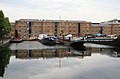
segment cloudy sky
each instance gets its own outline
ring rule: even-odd
[[[60,16],[62,20],[82,20],[96,22],[107,21],[113,19],[120,19],[120,0],[0,0],[0,10],[4,10],[3,11],[5,15],[5,16],[9,17],[10,21],[14,21],[20,19],[47,19],[58,20]]]

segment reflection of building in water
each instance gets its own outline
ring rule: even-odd
[[[83,58],[85,56],[89,56],[92,54],[88,54],[83,52],[74,53],[76,52],[72,51],[67,48],[61,48],[57,49],[48,49],[34,50],[14,50],[13,53],[15,53],[17,59],[18,58],[23,59],[21,58],[25,59],[23,58],[44,58],[42,59],[47,58],[51,58],[56,57],[60,58],[67,57],[79,57]]]
[[[71,49],[73,50],[70,51],[81,56],[82,58],[86,56],[91,56],[91,52],[83,51]]]
[[[120,58],[120,49],[115,49],[117,48],[113,49],[109,49],[109,52],[101,53],[104,54],[109,55],[109,56],[118,58],[119,56]]]
[[[98,53],[106,55],[113,57],[120,57],[120,49],[117,49],[113,48],[115,49],[109,48],[88,48],[86,52],[94,53]]]

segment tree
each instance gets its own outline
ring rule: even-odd
[[[5,26],[4,19],[4,15],[1,9],[0,14],[0,38],[2,38],[3,32],[3,30]]]
[[[0,38],[4,38],[2,37],[6,35],[9,33],[10,33],[11,29],[10,24],[8,17],[5,17],[3,11],[1,9],[0,14]]]
[[[0,18],[4,18],[4,14],[2,10],[0,12]]]
[[[7,17],[3,20],[5,20],[5,25],[4,30],[5,28],[5,34],[6,34],[10,33],[11,29],[9,21],[9,18]]]

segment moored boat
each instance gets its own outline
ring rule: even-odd
[[[18,43],[22,42],[22,39],[20,35],[16,29],[15,32],[15,36],[8,42],[11,43]]]
[[[86,41],[92,43],[107,45],[114,46],[119,46],[120,48],[120,39],[115,39],[113,40],[98,40],[94,41],[96,40],[92,41]]]
[[[14,38],[10,40],[9,43],[18,43],[22,42],[22,39],[18,38]]]
[[[53,36],[48,36],[48,37],[41,39],[40,42],[45,45],[55,45],[59,43],[59,41],[57,37]]]
[[[100,44],[114,46],[120,46],[120,37],[110,38],[112,37],[102,36],[97,36],[95,37],[87,38],[86,41],[92,43]],[[101,35],[103,35],[102,33]]]

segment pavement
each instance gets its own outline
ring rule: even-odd
[[[5,44],[9,42],[11,40],[9,39],[6,39],[2,40],[4,41],[0,40],[0,46]]]

